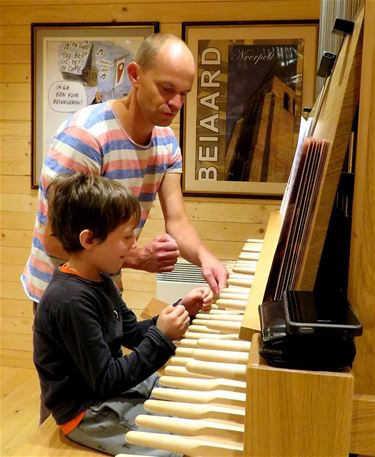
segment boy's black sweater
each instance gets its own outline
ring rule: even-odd
[[[109,275],[103,275],[103,282],[93,282],[74,275],[64,273],[56,269],[52,280],[38,305],[34,323],[34,362],[39,375],[43,399],[47,408],[52,412],[57,424],[66,423],[96,401],[109,399],[118,396],[145,379],[161,367],[175,351],[175,346],[163,333],[156,328],[156,318],[149,320],[138,322],[134,313],[127,308]],[[133,350],[127,357],[122,355],[121,345]]]

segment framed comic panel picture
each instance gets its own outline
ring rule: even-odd
[[[300,120],[305,106],[312,106],[314,101],[318,36],[318,21],[278,22],[258,22],[182,23],[182,36],[193,54],[197,67],[197,75],[182,112],[180,140],[184,158],[183,188],[184,194],[201,194],[223,196],[258,196],[277,197],[282,195],[287,182],[298,138]]]
[[[59,126],[64,121],[73,113],[86,106],[126,95],[130,89],[130,83],[127,76],[127,65],[134,57],[141,43],[148,35],[159,31],[159,23],[155,22],[111,23],[31,23],[32,39],[32,119],[32,187],[37,188],[42,165],[46,156],[50,142]]]

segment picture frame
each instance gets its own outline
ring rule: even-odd
[[[94,103],[123,96],[129,91],[130,85],[126,70],[127,65],[134,57],[142,41],[149,35],[159,31],[159,22],[93,22],[91,23],[31,23],[32,43],[32,123],[31,188],[37,188],[42,167],[51,139],[62,122],[79,109]]]
[[[181,114],[180,131],[180,142],[184,161],[182,185],[184,195],[198,195],[232,197],[259,197],[280,198],[285,189],[297,144],[300,120],[305,108],[313,106],[315,91],[319,22],[314,20],[299,21],[182,22],[182,37],[193,54],[197,68],[197,76],[187,97]]]

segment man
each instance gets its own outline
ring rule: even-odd
[[[21,279],[27,295],[37,303],[51,279],[54,268],[67,258],[67,254],[51,232],[48,222],[48,204],[46,198],[46,189],[50,181],[58,174],[71,174],[78,172],[95,175],[101,175],[119,182],[137,196],[141,205],[141,220],[137,229],[138,237],[154,201],[158,194],[165,221],[166,234],[157,237],[142,248],[133,248],[125,260],[122,266],[153,272],[171,271],[179,255],[202,268],[202,273],[215,295],[226,286],[227,272],[224,266],[204,245],[186,216],[180,185],[180,176],[182,168],[181,152],[172,130],[169,126],[181,107],[192,86],[195,75],[195,66],[192,54],[184,42],[173,35],[156,34],[147,38],[141,45],[134,62],[129,63],[127,71],[132,88],[129,94],[123,98],[89,106],[77,112],[59,128],[52,142],[41,175],[39,194],[39,204],[34,233],[31,253]]]

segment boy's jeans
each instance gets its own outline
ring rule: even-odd
[[[158,449],[147,448],[126,443],[125,438],[125,433],[131,430],[139,430],[146,431],[146,429],[142,429],[135,424],[135,418],[140,414],[149,414],[144,409],[143,404],[150,396],[152,389],[158,385],[158,375],[154,374],[144,381],[128,391],[121,396],[102,402],[95,403],[87,411],[84,418],[81,422],[72,432],[67,435],[70,439],[78,443],[112,455],[121,454],[141,454],[158,457],[179,457],[183,454],[174,453]]]

